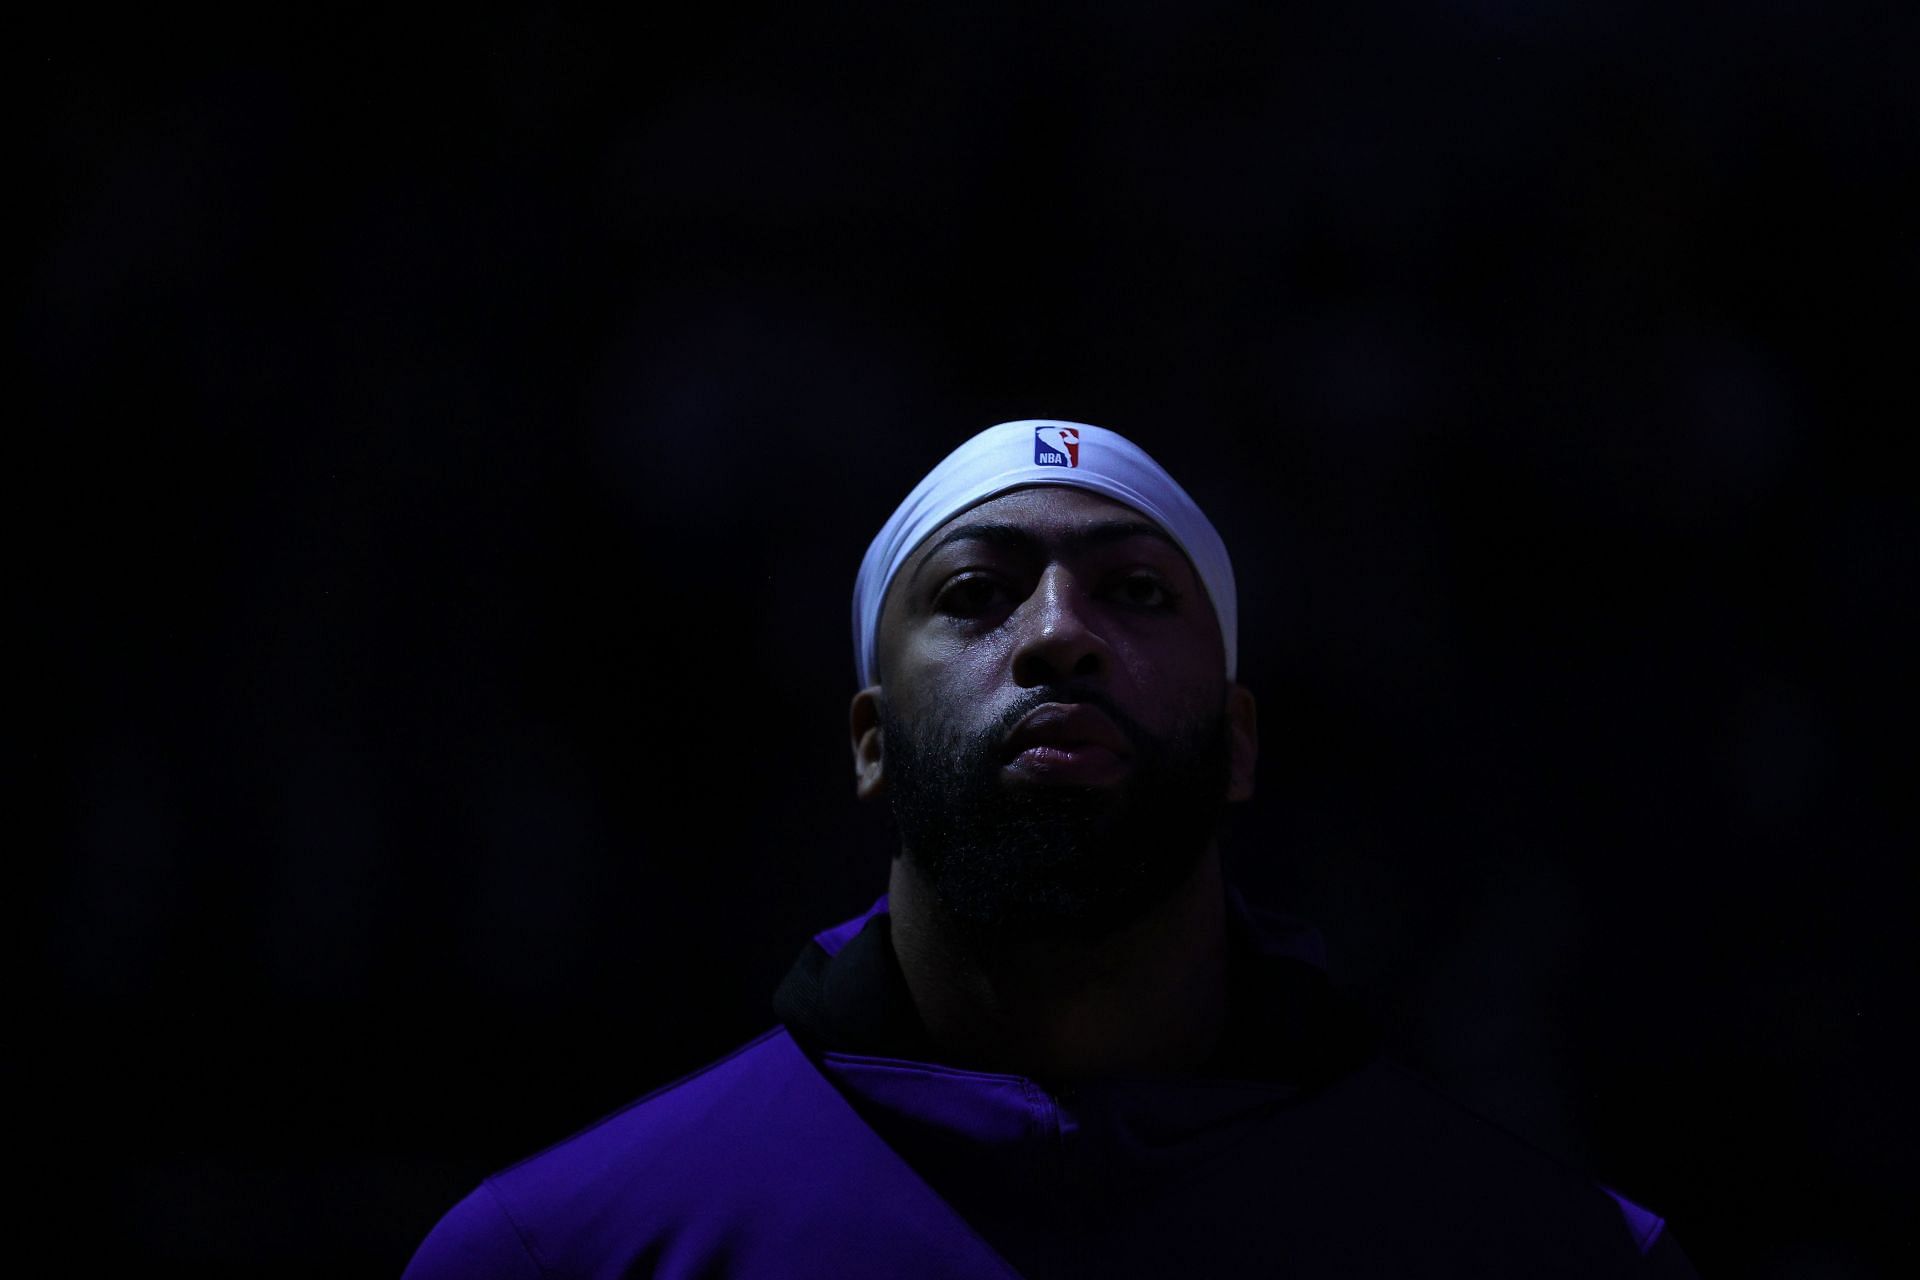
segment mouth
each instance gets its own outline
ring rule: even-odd
[[[1007,737],[1005,773],[1024,782],[1099,785],[1120,781],[1131,769],[1131,746],[1126,736],[1105,713],[1088,704],[1046,703],[1021,720]]]

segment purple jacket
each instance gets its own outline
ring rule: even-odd
[[[953,1069],[919,1050],[917,1022],[892,955],[884,897],[865,915],[817,936],[775,1001],[785,1025],[486,1181],[441,1220],[414,1257],[405,1278],[856,1277],[1375,1276],[1692,1276],[1658,1217],[1602,1189],[1383,1062],[1320,973],[1311,932],[1236,904],[1236,1028],[1214,1069],[1191,1076],[1104,1080],[1053,1090],[1030,1078]]]

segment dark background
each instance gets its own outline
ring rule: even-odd
[[[1320,923],[1337,969],[1392,1023],[1397,1050],[1478,1109],[1664,1212],[1705,1275],[1858,1276],[1876,1271],[1914,1197],[1903,1030],[1912,1009],[1911,728],[1891,708],[1912,687],[1913,473],[1892,461],[1913,426],[1917,12],[1912,6],[1411,3],[722,7],[690,19],[358,12],[211,20],[75,10],[14,50],[31,133],[12,202],[33,226],[15,340],[25,691],[54,714],[20,720],[15,773],[54,832],[34,877],[22,1118],[54,1140],[30,1161],[48,1216],[28,1222],[82,1264],[195,1262],[202,1274],[394,1274],[438,1215],[481,1177],[762,1030],[772,987],[809,934],[860,909],[884,886],[889,826],[854,803],[845,735],[850,582],[865,542],[922,472],[973,430],[1008,417],[1065,416],[1119,428],[1160,456],[1216,520],[1240,574],[1242,676],[1263,699],[1262,798],[1236,815],[1231,852],[1248,896]]]

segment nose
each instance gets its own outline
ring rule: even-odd
[[[1089,678],[1106,674],[1113,657],[1092,610],[1092,604],[1068,573],[1056,564],[1043,573],[1032,595],[1022,604],[1012,620],[1017,630],[1011,664],[1016,685],[1029,688],[1061,682],[1069,678]]]

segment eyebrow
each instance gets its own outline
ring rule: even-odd
[[[909,578],[912,584],[941,550],[952,543],[967,540],[981,541],[1007,551],[1030,554],[1041,547],[1042,540],[1027,529],[1009,524],[968,524],[953,529],[924,553]],[[1107,521],[1065,532],[1058,540],[1062,550],[1071,553],[1095,547],[1109,546],[1136,537],[1152,538],[1185,555],[1177,543],[1164,530],[1150,523],[1135,521]]]

